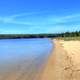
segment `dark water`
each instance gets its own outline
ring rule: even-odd
[[[36,39],[6,39],[0,40],[0,74],[1,78],[0,80],[2,79],[7,80],[6,78],[7,76],[6,72],[7,73],[10,75],[14,74],[11,72],[17,73],[15,74],[19,74],[21,72],[22,75],[25,71],[25,75],[24,76],[30,75],[30,73],[34,72],[34,73],[39,69],[37,68],[41,68],[39,67],[44,64],[50,53],[52,46],[52,44],[50,40],[46,38],[45,39],[41,39],[40,38]],[[20,80],[21,80],[20,75],[19,76]],[[24,80],[26,79],[21,79]],[[15,78],[14,80],[16,80]]]

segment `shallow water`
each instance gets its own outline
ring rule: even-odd
[[[24,77],[21,79],[20,77],[24,72],[27,80],[28,77],[26,77],[30,75],[31,77],[31,73],[35,73],[40,67],[41,66],[44,64],[50,53],[52,46],[52,44],[50,40],[46,38],[42,39],[38,38],[37,39],[33,38],[35,39],[7,39],[3,40],[5,39],[0,40],[0,80],[5,80],[9,79],[7,80],[12,79],[8,77],[8,73],[10,77],[10,75],[16,75],[14,74],[18,75],[19,80],[24,80],[26,79],[23,79]],[[21,74],[21,75],[18,74],[22,73]],[[16,79],[17,78],[13,79],[16,80]],[[29,80],[31,80],[30,78]]]

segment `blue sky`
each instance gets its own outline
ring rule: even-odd
[[[0,0],[0,34],[22,34],[20,33],[24,34],[29,33],[27,34],[43,33],[55,33],[69,31],[73,31],[80,30],[80,0]]]

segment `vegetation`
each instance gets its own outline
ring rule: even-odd
[[[0,34],[0,39],[8,39],[9,37],[9,39],[22,38],[42,38],[51,37],[55,37],[55,35],[53,34]]]
[[[19,38],[47,38],[45,37],[52,38],[59,38],[70,39],[68,38],[72,39],[76,39],[75,38],[80,40],[80,31],[76,31],[74,32],[68,32],[62,33],[48,34],[0,34],[0,39],[6,39],[10,38],[8,39],[12,38],[10,39],[14,38],[12,39]]]
[[[59,34],[57,34],[57,39],[68,40],[80,40],[80,31],[77,31],[73,32],[67,32]]]
[[[56,36],[65,37],[80,37],[80,31],[76,31],[74,32],[67,32],[59,34]]]

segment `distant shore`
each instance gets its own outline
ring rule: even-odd
[[[75,32],[71,32],[57,33],[40,33],[30,34],[32,33],[26,34],[27,33],[23,34],[24,33],[20,34],[0,34],[0,39],[4,39],[9,38],[7,39],[13,38],[11,39],[20,38],[55,38],[60,39],[58,38],[63,39],[69,40],[78,39],[80,40],[80,35],[80,31],[73,31]],[[78,38],[78,37],[79,37],[79,38]]]
[[[0,34],[0,39],[12,39],[25,38],[54,38],[56,36],[53,34]]]

